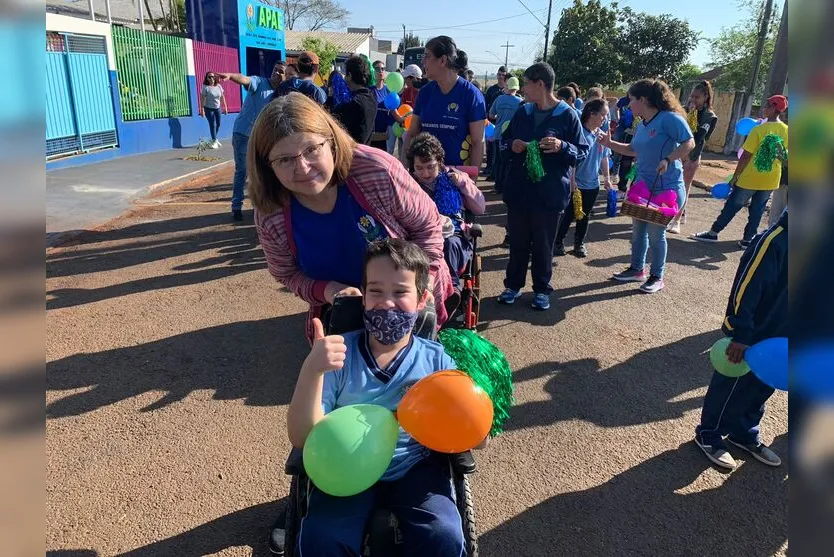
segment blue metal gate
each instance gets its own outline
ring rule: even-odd
[[[105,41],[103,37],[63,33],[46,32],[46,157],[78,153],[117,145],[116,127],[109,75]]]

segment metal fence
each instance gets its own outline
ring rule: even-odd
[[[195,70],[198,93],[201,88],[206,72],[239,73],[240,67],[238,50],[231,48],[194,40],[193,47]],[[241,107],[241,87],[232,81],[224,81],[222,85],[229,112],[239,112]]]
[[[185,43],[183,38],[113,26],[113,39],[123,119],[127,121],[186,116],[191,114],[187,77]]]

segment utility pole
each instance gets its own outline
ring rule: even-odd
[[[759,77],[759,69],[766,39],[768,33],[773,5],[773,0],[765,0],[765,5],[760,27],[753,62],[753,67],[750,84],[748,90],[747,101],[745,105],[745,114],[750,112],[752,105],[753,97]]]
[[[503,48],[505,48],[505,62],[504,64],[506,68],[508,65],[508,52],[509,48],[514,47],[516,46],[514,45],[510,45],[507,40],[507,44],[503,45],[499,45]]]
[[[765,92],[765,98],[775,94],[783,94],[787,83],[788,75],[788,17],[787,0],[783,3],[783,10],[777,37],[774,49],[774,56],[769,74]]]
[[[543,62],[547,62],[548,53],[549,39],[550,28],[551,18],[552,0],[549,0],[548,8],[547,21],[545,28],[545,36],[543,56]]]
[[[402,24],[403,32],[403,40],[402,49],[403,55],[405,54],[406,46],[406,28],[405,24]]]

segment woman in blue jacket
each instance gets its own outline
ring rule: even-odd
[[[568,204],[570,196],[570,169],[585,159],[589,148],[584,136],[578,115],[568,104],[556,98],[553,91],[555,73],[548,63],[537,63],[526,69],[524,76],[524,89],[526,104],[519,108],[501,137],[501,152],[509,167],[502,198],[507,206],[510,251],[504,284],[506,289],[498,297],[498,303],[513,304],[518,297],[525,283],[528,265],[532,261],[531,271],[534,294],[533,309],[545,311],[550,307],[553,247],[561,216]],[[532,144],[533,140],[540,155],[544,176],[530,176],[531,165],[527,164],[528,146],[534,156]]]
[[[694,148],[695,143],[681,105],[664,81],[652,79],[644,79],[634,83],[628,90],[629,106],[635,117],[642,119],[630,144],[612,141],[608,135],[602,136],[601,143],[622,155],[635,158],[637,166],[636,182],[643,180],[653,194],[663,191],[672,190],[676,192],[678,207],[683,207],[686,196],[683,177],[682,159]],[[666,226],[633,219],[631,264],[625,271],[615,274],[612,279],[623,282],[642,282],[641,291],[653,294],[664,288],[663,277],[667,255]],[[651,275],[646,279],[645,269],[646,255],[651,248]]]

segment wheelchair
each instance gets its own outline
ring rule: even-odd
[[[296,557],[301,521],[307,512],[307,498],[311,482],[304,469],[302,451],[293,447],[285,465],[285,473],[291,477],[290,490],[283,517],[270,534],[269,547],[272,554],[287,557]],[[475,460],[471,450],[463,453],[442,456],[448,458],[450,473],[453,482],[455,502],[461,517],[466,557],[478,557],[478,544],[473,500],[468,475],[475,472]],[[387,508],[377,508],[372,512],[366,525],[360,555],[367,557],[398,557],[409,540],[403,539],[396,515]],[[326,317],[326,334],[339,334],[356,329],[356,300],[346,300],[345,305],[333,306]],[[467,307],[472,308],[471,297]]]

